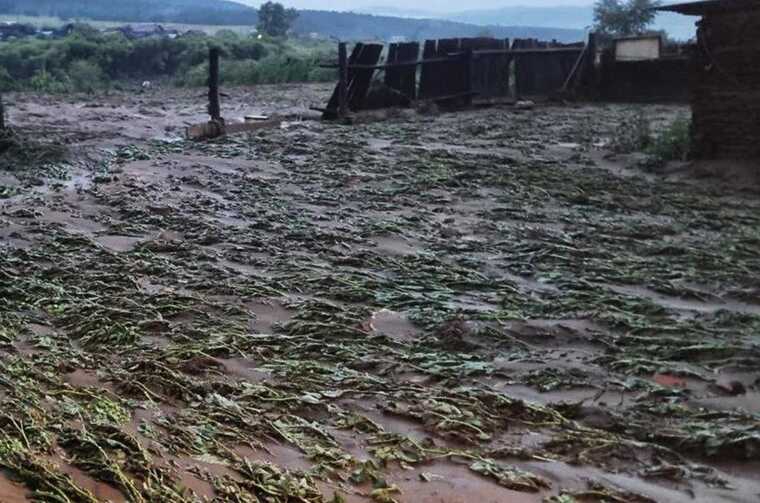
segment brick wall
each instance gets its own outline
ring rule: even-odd
[[[760,11],[709,14],[700,23],[699,38],[691,69],[691,100],[693,115],[694,143],[693,150],[695,157],[705,159],[760,159]]]

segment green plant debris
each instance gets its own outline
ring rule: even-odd
[[[135,502],[196,503],[206,501],[313,503],[348,501],[407,502],[428,491],[441,495],[463,480],[477,502],[477,490],[519,491],[538,502],[648,502],[648,497],[596,484],[579,491],[576,477],[554,477],[554,468],[634,478],[652,493],[675,484],[707,502],[742,496],[721,463],[744,466],[760,454],[760,422],[756,405],[760,361],[758,293],[760,202],[755,195],[693,180],[672,181],[633,170],[621,174],[594,163],[596,145],[607,144],[620,121],[637,122],[637,109],[612,106],[538,108],[529,114],[494,108],[457,115],[400,115],[391,121],[358,123],[351,128],[308,121],[273,130],[205,142],[136,140],[132,135],[90,155],[83,181],[52,191],[15,191],[3,200],[0,234],[0,466],[37,501],[95,503],[97,488]],[[164,105],[184,111],[192,102],[172,97]],[[757,494],[756,481],[741,480]],[[665,112],[652,106],[647,118]]]
[[[515,467],[504,465],[489,459],[484,459],[470,464],[470,469],[485,476],[493,478],[501,485],[511,489],[521,491],[534,492],[551,487],[551,484],[545,479],[539,476],[525,472]]]

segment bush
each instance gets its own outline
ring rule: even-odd
[[[683,116],[679,116],[671,125],[656,136],[652,141],[646,150],[646,152],[661,161],[686,160],[689,156],[691,141],[691,120]]]
[[[206,86],[208,49],[213,45],[223,50],[222,73],[223,82],[232,85],[335,79],[334,73],[317,68],[319,61],[333,55],[324,45],[308,47],[282,41],[260,40],[252,36],[244,36],[228,30],[222,30],[213,37],[198,33],[184,35],[175,39],[157,37],[135,40],[130,40],[118,33],[101,33],[85,25],[79,27],[66,37],[59,39],[21,39],[0,44],[0,91],[27,90],[46,92],[90,91],[106,88],[115,80],[156,80],[162,78],[171,78],[179,85]]]
[[[109,87],[110,81],[102,68],[92,61],[88,60],[77,60],[70,65],[69,72],[69,78],[72,86],[75,91],[84,92],[92,92]]]
[[[319,68],[319,58],[315,56],[295,56],[286,52],[277,54],[273,54],[262,59],[223,60],[220,69],[220,83],[227,85],[251,85],[294,82],[332,81],[336,79],[334,70]],[[206,85],[208,76],[208,64],[204,62],[193,67],[174,81],[177,85],[190,87]]]
[[[28,82],[28,88],[35,92],[46,93],[66,93],[71,91],[72,87],[67,75],[63,74],[58,75],[54,75],[44,69],[42,69],[35,73]]]
[[[625,119],[618,126],[611,141],[610,147],[614,152],[624,154],[645,150],[649,145],[651,140],[650,125],[642,109],[638,110],[633,116]]]

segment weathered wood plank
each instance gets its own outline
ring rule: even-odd
[[[373,69],[354,69],[349,72],[348,101],[350,110],[357,111],[362,108],[362,104],[368,92],[375,70]],[[361,50],[356,59],[356,63],[360,65],[376,65],[382,53],[383,48],[383,44],[363,44]]]
[[[440,63],[426,63],[422,65],[420,78],[419,95],[421,99],[430,99],[439,93],[439,75]],[[426,40],[424,44],[423,53],[423,59],[428,60],[437,57],[437,42],[434,40]]]
[[[450,62],[442,63],[440,71],[440,79],[437,97],[442,96],[451,96],[469,92],[469,83],[465,81],[465,58],[461,57],[454,57]],[[444,57],[450,54],[460,52],[461,41],[457,38],[450,38],[438,40],[437,49],[437,53],[438,57]]]
[[[323,118],[328,119],[333,119],[337,117],[340,104],[340,81],[336,86],[329,100],[324,113],[323,114]],[[357,43],[352,50],[351,54],[348,59],[348,65],[355,64],[363,48],[363,44]],[[352,80],[353,71],[349,68],[347,77],[346,92],[350,84],[351,78]]]
[[[338,58],[339,62],[338,103],[338,116],[342,118],[346,116],[348,111],[348,69],[347,50],[346,43],[340,43]]]
[[[386,69],[385,78],[385,83],[391,88],[400,92],[411,100],[416,99],[417,93],[417,66],[405,66],[391,67]],[[419,55],[419,45],[416,41],[411,43],[391,44],[389,50],[387,64],[396,64],[417,62]]]
[[[225,124],[218,121],[211,121],[204,123],[193,125],[186,129],[186,138],[193,140],[197,140],[214,138],[225,135],[243,132],[250,132],[263,129],[271,129],[279,127],[282,123],[281,119],[273,117],[265,120],[251,121],[237,123]]]
[[[476,93],[474,102],[479,103],[488,103],[510,97],[510,86],[509,67],[511,56],[508,52],[509,46],[509,41],[490,38],[474,38],[470,39],[462,39],[462,49],[472,49],[474,54],[471,72],[471,90]]]

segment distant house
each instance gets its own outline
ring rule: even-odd
[[[0,23],[0,40],[9,40],[11,39],[28,37],[37,35],[37,30],[33,25],[13,22]]]
[[[207,36],[205,32],[201,30],[193,29],[195,30],[188,30],[181,34],[182,37],[202,37]]]
[[[127,39],[139,39],[151,37],[156,37],[175,38],[179,36],[179,32],[176,30],[170,30],[159,24],[131,24],[115,28],[111,31],[122,33]]]
[[[77,25],[73,23],[68,23],[53,31],[52,37],[61,38],[65,37],[69,35],[75,31],[77,27]]]
[[[664,6],[658,9],[702,18],[697,22],[697,43],[692,52],[690,68],[690,98],[693,120],[693,157],[704,159],[760,159],[760,52],[760,2],[756,0],[709,0]]]

